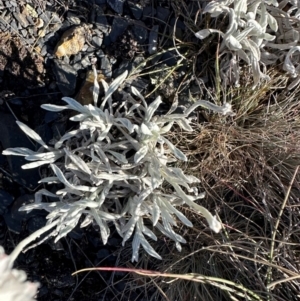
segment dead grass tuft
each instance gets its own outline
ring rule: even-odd
[[[189,162],[182,167],[187,174],[193,174],[202,180],[201,186],[207,191],[207,197],[203,205],[212,212],[216,212],[223,222],[224,228],[220,234],[213,234],[208,228],[203,218],[196,213],[183,208],[185,214],[193,222],[194,228],[183,227],[177,230],[188,240],[181,253],[177,252],[173,243],[161,237],[156,244],[152,244],[164,259],[160,262],[141,255],[141,261],[134,267],[181,275],[192,273],[208,277],[199,282],[179,279],[133,277],[127,287],[132,291],[137,284],[146,291],[156,290],[149,300],[178,300],[182,301],[199,300],[300,300],[299,247],[300,235],[299,226],[299,184],[300,176],[297,172],[300,164],[300,102],[300,87],[290,92],[285,89],[288,80],[276,71],[272,71],[271,82],[254,91],[246,87],[221,93],[223,98],[230,99],[237,115],[230,119],[216,115],[204,113],[205,122],[194,124],[195,132],[189,133],[173,134],[170,138],[182,150],[189,155]]]

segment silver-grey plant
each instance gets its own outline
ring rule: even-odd
[[[220,75],[225,85],[230,84],[239,85],[241,61],[250,66],[252,71],[254,87],[258,85],[262,79],[268,80],[269,78],[266,72],[268,66],[272,66],[276,65],[281,61],[284,69],[290,76],[296,78],[289,87],[291,89],[300,82],[300,71],[299,62],[300,42],[299,25],[300,11],[299,0],[287,0],[283,1],[271,0],[212,0],[203,8],[203,14],[208,13],[214,18],[226,14],[229,16],[229,24],[226,31],[210,28],[200,30],[194,34],[198,39],[203,39],[213,33],[219,33],[222,38],[222,42],[219,49],[220,58]]]
[[[92,223],[98,224],[102,240],[105,245],[110,234],[109,224],[113,224],[125,243],[133,234],[133,251],[132,260],[137,262],[140,245],[152,256],[161,259],[160,255],[154,250],[145,237],[158,239],[150,227],[155,227],[165,235],[175,241],[178,251],[186,240],[174,231],[173,227],[177,225],[176,217],[189,228],[193,224],[175,207],[185,204],[202,214],[213,231],[219,232],[222,224],[205,208],[194,202],[204,197],[204,193],[197,194],[191,184],[200,182],[196,177],[185,175],[181,169],[173,166],[177,160],[187,161],[187,157],[167,139],[166,135],[175,124],[185,131],[193,131],[188,117],[199,105],[225,115],[233,114],[229,103],[219,106],[203,100],[197,102],[180,114],[173,113],[176,105],[165,115],[154,115],[162,100],[159,96],[149,105],[137,89],[131,86],[131,92],[119,91],[123,101],[113,101],[113,94],[128,76],[126,71],[109,85],[102,79],[102,84],[106,94],[98,107],[99,86],[95,79],[93,95],[95,104],[83,106],[72,98],[64,97],[65,107],[50,104],[41,106],[46,110],[58,112],[70,108],[78,113],[69,120],[79,122],[78,128],[65,134],[51,146],[46,145],[40,136],[23,123],[17,122],[21,129],[41,146],[36,152],[26,148],[12,148],[5,150],[2,154],[24,156],[30,163],[24,165],[23,168],[32,168],[47,164],[51,168],[52,176],[41,179],[40,183],[61,183],[63,188],[54,193],[42,188],[35,195],[35,203],[23,206],[21,210],[43,209],[48,212],[46,229],[53,229],[47,237],[56,235],[55,242],[65,236],[80,222],[80,227],[85,227]],[[56,202],[46,202],[42,196],[57,198]],[[169,184],[169,194],[164,189],[165,184]],[[20,249],[31,242],[30,237]]]
[[[13,262],[9,256],[5,254],[4,250],[0,245],[0,301],[31,301],[35,300],[35,296],[36,296],[39,285],[38,283],[33,283],[29,281],[26,281],[27,277],[25,272],[21,270],[14,269],[12,268]]]

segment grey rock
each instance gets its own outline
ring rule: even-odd
[[[12,20],[11,24],[10,22],[10,25],[13,31],[18,32],[18,28],[17,24],[15,20]]]
[[[142,17],[143,11],[142,7],[137,3],[136,3],[129,1],[128,0],[129,7],[132,13],[135,18],[135,19],[139,20]]]
[[[55,13],[50,14],[52,13],[50,11],[46,11],[41,14],[39,14],[39,18],[41,18],[44,22],[45,24],[49,24],[49,23],[53,24],[54,23],[58,23],[55,21],[56,19]]]
[[[101,58],[105,56],[104,52],[100,49],[98,50],[97,51],[95,54],[97,57],[101,59]]]
[[[123,7],[125,0],[107,0],[107,2],[115,12],[121,15],[123,14]]]
[[[149,43],[148,50],[149,54],[153,54],[157,52],[158,35],[158,31],[159,27],[160,26],[156,25],[154,26],[153,26],[150,32],[149,37]]]
[[[94,36],[92,39],[92,43],[95,47],[100,48],[102,44],[103,38],[102,38],[98,36]]]
[[[76,15],[70,12],[68,12],[67,15],[67,20],[68,20],[70,24],[75,25],[79,25],[81,22],[80,18]]]
[[[43,56],[45,56],[47,53],[47,45],[43,45],[42,50],[41,48],[41,53],[39,53]]]
[[[131,84],[130,85],[135,87],[138,91],[142,93],[142,92],[146,90],[149,85],[149,81],[140,77],[139,77],[135,79],[131,82]]]
[[[44,36],[44,41],[46,42],[55,35],[55,32],[50,32]]]
[[[36,39],[32,38],[28,39],[26,39],[26,41],[29,45],[30,43],[30,45],[35,43]]]
[[[73,94],[74,94],[76,86],[77,71],[71,66],[57,60],[54,60],[54,66],[53,70],[56,78],[57,86],[64,96],[69,96]]]
[[[169,9],[158,6],[157,8],[157,12],[156,17],[157,19],[164,22],[167,21],[168,17],[169,17],[170,13]]]
[[[27,30],[25,29],[20,30],[21,33],[24,38],[26,38],[27,34]]]
[[[136,21],[133,26],[133,33],[135,37],[140,44],[145,42],[148,36],[148,32],[145,23],[141,21]]]
[[[52,13],[51,14],[51,23],[62,23],[62,22],[58,14],[54,12]]]
[[[89,54],[85,55],[81,61],[81,63],[84,69],[85,68],[86,68],[91,65],[90,58],[89,60],[89,55],[87,55]]]
[[[28,21],[24,15],[20,13],[13,13],[13,15],[18,22],[19,22],[22,27],[27,28],[25,27],[29,26],[29,22]]]
[[[128,26],[128,22],[127,20],[123,18],[115,17],[113,21],[112,29],[109,35],[111,41],[114,42],[116,41],[118,37],[124,33]]]
[[[26,16],[27,21],[31,24],[29,25],[35,26],[35,23],[32,18],[28,13]]]
[[[109,32],[110,26],[108,24],[106,16],[104,14],[103,10],[99,7],[98,6],[96,10],[95,23],[96,27],[102,31],[103,33],[107,34]]]
[[[103,56],[101,59],[101,65],[100,70],[101,68],[102,73],[104,76],[109,78],[112,77],[112,66],[108,58],[106,57],[108,56]]]

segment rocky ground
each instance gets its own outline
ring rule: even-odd
[[[188,33],[182,18],[177,18],[172,1],[123,0],[0,0],[0,150],[20,146],[35,148],[35,146],[16,125],[15,121],[20,120],[39,133],[46,142],[63,134],[71,126],[67,121],[69,117],[64,114],[43,111],[40,106],[46,103],[59,104],[63,96],[74,97],[83,103],[88,102],[87,95],[91,85],[85,82],[88,72],[91,68],[91,61],[97,59],[97,67],[102,77],[109,81],[127,69],[131,74],[131,83],[143,93],[151,93],[155,87],[160,86],[154,93],[162,93],[166,102],[171,101],[178,87],[183,87],[192,80],[185,77],[188,66],[180,65],[181,57],[173,47],[175,38],[180,38]],[[117,266],[122,255],[121,240],[115,233],[104,247],[97,231],[91,227],[86,231],[78,229],[56,244],[50,241],[30,250],[18,258],[15,266],[26,271],[30,280],[40,281],[41,285],[37,300],[79,300],[83,301],[118,300],[149,300],[142,289],[131,292],[124,273],[92,273],[72,278],[71,273],[81,268],[99,266]],[[45,212],[33,211],[29,214],[19,212],[18,208],[26,202],[32,201],[42,169],[21,170],[22,158],[13,156],[8,158],[0,154],[0,242],[8,254],[20,240],[45,224]],[[197,8],[192,1],[188,8],[192,16],[196,16]],[[142,65],[147,74],[137,78]]]

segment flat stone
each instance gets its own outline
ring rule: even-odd
[[[156,14],[156,9],[155,9],[151,6],[145,6],[143,10],[143,19],[149,18],[153,18]]]
[[[13,13],[13,15],[18,22],[19,22],[22,27],[27,28],[25,27],[29,26],[29,22],[28,21],[24,15],[20,13]]]
[[[171,51],[167,51],[167,52],[163,54],[161,60],[163,63],[168,65],[169,66],[174,66],[176,65],[178,60],[176,56],[177,56],[177,54]]]
[[[17,24],[15,20],[12,20],[12,22],[10,24],[13,31],[18,32],[18,28]]]
[[[96,11],[95,22],[96,27],[102,31],[103,33],[107,34],[109,32],[110,26],[108,24],[106,16],[105,16],[103,11],[102,8],[98,7],[97,7]]]
[[[145,42],[148,36],[148,31],[144,22],[140,21],[136,21],[133,26],[133,33],[135,37],[140,44]]]
[[[121,15],[123,14],[123,7],[125,0],[107,0],[107,2],[115,12]]]
[[[90,58],[89,60],[89,55],[87,55],[89,54],[85,55],[81,61],[81,63],[84,69],[85,68],[86,68],[91,65]]]
[[[128,26],[128,22],[127,20],[123,18],[115,17],[113,21],[112,29],[109,35],[111,42],[115,42],[119,36],[123,34],[127,28]]]
[[[57,86],[64,96],[70,96],[74,94],[75,92],[76,85],[77,71],[71,66],[67,64],[65,64],[57,60],[54,60],[54,66],[53,70],[56,78]]]
[[[162,6],[158,6],[157,9],[157,11],[156,18],[161,21],[166,22],[170,14],[170,13],[169,9],[161,7]]]
[[[100,48],[102,44],[103,40],[104,39],[98,36],[94,36],[92,39],[92,43],[95,47]]]
[[[142,7],[137,3],[133,3],[135,2],[128,1],[128,4],[130,9],[132,13],[135,18],[135,19],[139,20],[142,17],[143,11]]]
[[[27,36],[27,30],[25,29],[24,29],[20,30],[20,31],[24,38]]]

